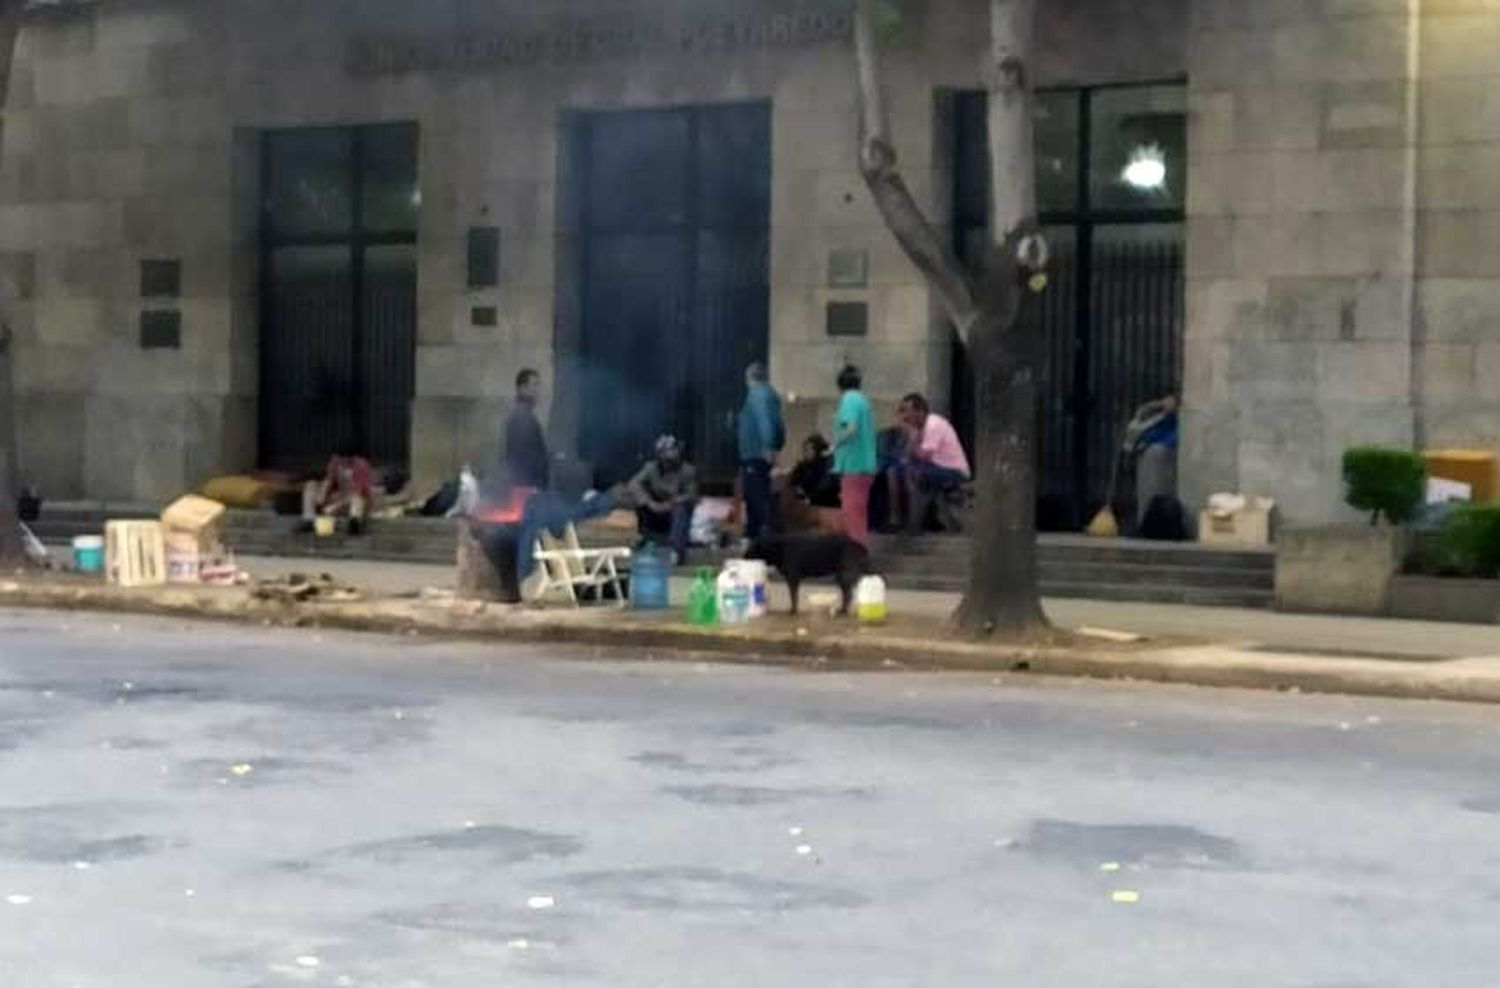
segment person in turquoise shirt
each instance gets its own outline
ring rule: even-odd
[[[842,369],[837,380],[841,395],[834,426],[834,472],[840,476],[841,502],[847,535],[862,545],[869,544],[869,500],[871,488],[878,469],[873,411],[870,403],[861,390],[862,380],[859,370],[851,364]]]

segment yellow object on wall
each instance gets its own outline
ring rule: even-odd
[[[1450,450],[1427,450],[1424,455],[1429,476],[1468,485],[1471,489],[1472,502],[1478,504],[1495,503],[1500,484],[1497,480],[1497,456],[1492,452],[1477,450]]]

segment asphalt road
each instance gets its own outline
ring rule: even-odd
[[[1495,986],[1494,923],[1500,912],[1500,711],[1495,708],[949,675],[811,673],[482,646],[0,611],[0,985],[28,988],[247,988],[301,984],[444,988],[479,986],[1291,986],[1305,988]]]

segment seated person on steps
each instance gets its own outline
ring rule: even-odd
[[[361,534],[374,501],[374,471],[369,461],[360,456],[346,452],[330,457],[322,481],[310,481],[303,486],[302,530],[311,531],[315,517],[348,517],[350,535]]]
[[[908,432],[906,469],[908,510],[907,527],[909,533],[919,533],[922,529],[929,506],[935,503],[944,528],[954,532],[962,527],[953,513],[949,502],[971,478],[970,465],[954,427],[946,418],[931,411],[929,403],[921,393],[912,393],[901,399],[900,416]]]
[[[802,449],[802,457],[793,469],[790,479],[791,488],[799,500],[818,508],[836,508],[840,506],[838,477],[832,472],[833,460],[827,440],[820,434],[814,433],[805,440]]]
[[[687,551],[693,513],[698,497],[696,473],[694,466],[685,462],[681,443],[673,436],[663,435],[655,442],[655,456],[629,482],[629,493],[636,507],[641,540],[666,538],[674,556],[674,563],[680,563]]]

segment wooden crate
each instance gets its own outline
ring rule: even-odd
[[[167,571],[164,527],[157,521],[110,521],[106,523],[105,540],[105,568],[108,583],[124,587],[158,586],[167,583]]]

